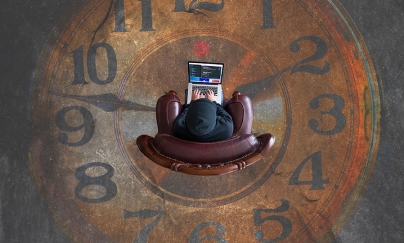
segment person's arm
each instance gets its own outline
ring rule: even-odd
[[[173,132],[175,132],[175,131],[186,127],[185,120],[185,119],[189,106],[186,106],[182,111],[177,117],[174,121],[172,127]]]
[[[222,106],[215,101],[213,103],[217,106],[216,115],[217,117],[216,122],[217,122],[216,126],[219,127],[217,137],[218,140],[223,140],[228,139],[232,136],[234,128],[233,121],[231,115],[225,110],[224,110]]]
[[[184,104],[183,107],[183,109],[179,116],[176,119],[173,124],[173,129],[174,131],[174,126],[178,126],[185,127],[185,119],[189,105],[190,104]],[[192,92],[192,98],[190,103],[191,103],[196,100],[200,99],[201,97],[200,91],[197,89]]]
[[[174,121],[173,123],[172,130],[174,136],[181,139],[185,140],[194,141],[194,138],[190,133],[187,127],[185,120],[189,106],[187,106]],[[193,102],[192,100],[191,103]]]
[[[215,101],[212,103],[216,104],[217,107],[216,114],[219,119],[232,124],[232,118],[230,114],[225,110],[224,110],[222,106]]]
[[[232,118],[228,112],[224,110],[222,106],[215,101],[215,99],[214,94],[212,90],[208,90],[206,93],[206,98],[213,102],[217,107],[217,109],[216,114],[218,118],[223,120],[223,121],[232,123]]]
[[[215,103],[217,107],[216,116],[217,116],[216,121],[216,132],[215,139],[217,139],[217,141],[224,140],[228,139],[233,135],[234,129],[233,121],[231,116],[227,111],[223,109],[221,105],[215,102],[212,103]]]
[[[225,110],[224,110],[222,106],[215,101],[215,99],[214,94],[212,90],[208,90],[206,94],[206,98],[213,102],[217,107],[216,114],[217,118],[217,122],[222,124],[222,126],[226,126],[228,131],[231,134],[233,131],[233,121],[231,115]]]

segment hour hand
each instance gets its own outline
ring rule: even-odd
[[[290,69],[291,68],[290,66],[270,76],[265,78],[251,83],[245,84],[238,86],[235,90],[240,92],[241,94],[246,95],[251,99],[253,99],[262,89],[266,84],[282,74],[286,71]]]

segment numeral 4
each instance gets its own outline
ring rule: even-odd
[[[322,179],[322,175],[321,156],[321,151],[317,152],[312,154],[303,160],[294,172],[290,179],[289,185],[311,185],[313,186],[309,189],[312,190],[316,190],[325,189],[323,185],[329,183],[329,177],[325,180]],[[298,179],[300,174],[302,170],[305,165],[311,158],[312,164],[312,180],[310,181],[301,181]]]

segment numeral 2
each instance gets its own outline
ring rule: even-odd
[[[304,36],[292,42],[290,46],[290,50],[293,52],[298,52],[300,49],[299,42],[305,40],[309,40],[316,44],[316,49],[315,53],[311,56],[299,62],[292,68],[291,73],[292,74],[298,72],[307,72],[315,74],[320,75],[326,74],[330,69],[330,65],[328,62],[324,61],[324,67],[320,68],[312,65],[306,65],[308,64],[302,65],[302,64],[318,60],[322,58],[327,54],[328,48],[326,42],[322,39],[318,37],[314,36]]]

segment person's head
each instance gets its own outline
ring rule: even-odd
[[[191,134],[198,136],[204,136],[213,130],[216,124],[216,106],[214,103],[207,99],[202,98],[194,101],[190,103],[187,114],[185,120],[187,127]]]

